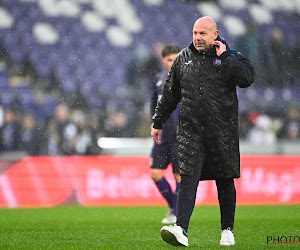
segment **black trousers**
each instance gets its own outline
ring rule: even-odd
[[[192,176],[185,175],[181,175],[181,181],[178,194],[177,207],[177,213],[176,211],[177,220],[176,224],[182,227],[187,231],[188,229],[190,218],[192,214],[195,204],[197,188],[201,177],[201,171],[203,166],[204,160],[204,153],[201,153],[198,158],[197,165]],[[221,229],[223,230],[229,228],[233,230],[236,202],[236,192],[234,183],[234,179],[217,179],[216,182],[221,218]]]

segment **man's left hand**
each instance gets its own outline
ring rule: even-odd
[[[161,129],[157,129],[153,128],[153,124],[150,126],[152,127],[151,131],[151,135],[153,139],[153,141],[157,144],[161,144],[162,138],[162,131]]]
[[[218,56],[219,56],[224,52],[227,50],[226,47],[227,46],[223,43],[219,41],[213,41],[211,44],[215,47],[217,55]]]

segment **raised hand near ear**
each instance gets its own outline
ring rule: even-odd
[[[218,56],[219,56],[224,52],[227,50],[226,47],[227,46],[223,43],[219,41],[214,41],[211,43],[215,48]]]

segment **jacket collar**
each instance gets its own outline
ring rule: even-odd
[[[189,47],[193,53],[203,55],[210,55],[214,56],[216,55],[216,51],[214,47],[212,47],[209,51],[203,52],[197,50],[194,46],[193,41],[189,46]],[[225,40],[225,39],[218,35],[217,39],[216,40],[220,41],[226,45],[228,51],[229,47],[226,41]]]
[[[189,46],[189,47],[194,54],[203,55],[212,55],[216,54],[216,51],[214,47],[213,46],[210,50],[206,51],[198,51],[194,46],[193,41]]]

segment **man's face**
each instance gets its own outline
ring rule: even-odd
[[[201,52],[207,51],[212,47],[211,43],[216,39],[218,35],[218,31],[215,29],[209,24],[205,22],[201,21],[197,22],[196,22],[193,28],[193,43],[195,47],[198,51],[203,51]]]
[[[169,72],[171,68],[175,58],[177,54],[175,53],[173,54],[171,54],[166,56],[162,58],[161,59],[162,62],[167,72]]]

